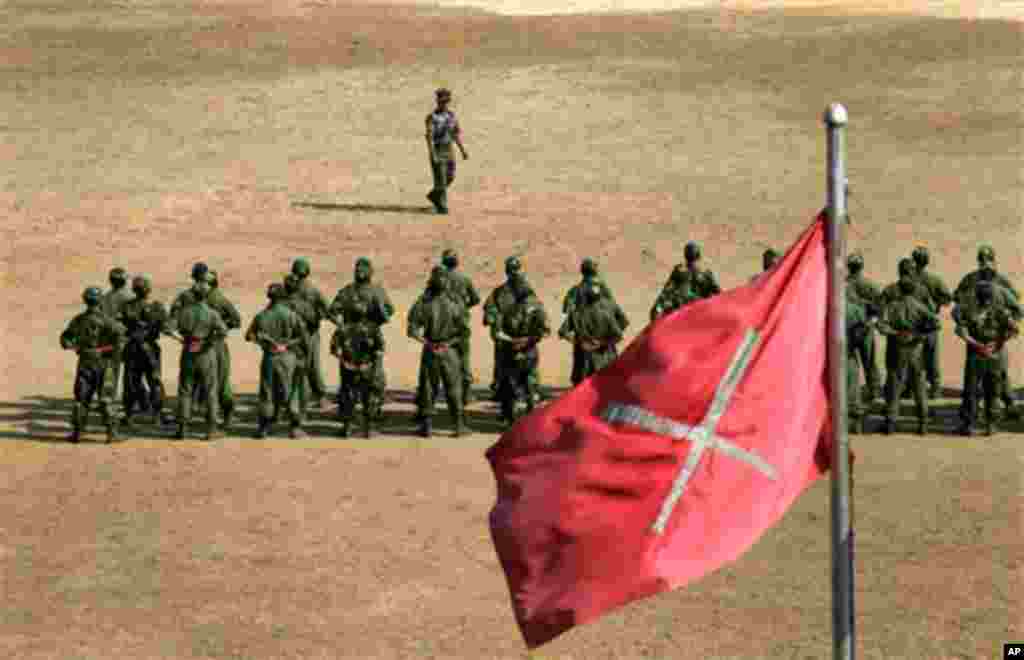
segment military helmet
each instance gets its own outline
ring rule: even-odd
[[[436,99],[440,101],[445,100],[450,100],[452,95],[451,91],[446,88],[440,88],[435,91],[435,95]]]
[[[582,260],[581,265],[581,274],[584,276],[593,276],[598,274],[599,269],[598,264],[594,259],[587,257]]]
[[[977,257],[979,261],[985,260],[986,261],[995,261],[995,252],[991,245],[984,245],[979,248],[978,252]]]
[[[367,267],[372,268],[372,263],[370,259],[364,256],[357,259],[355,263],[355,267]]]
[[[701,249],[698,243],[692,241],[687,243],[684,249],[684,255],[687,262],[693,262],[699,260],[701,257]]]
[[[919,246],[914,249],[912,256],[913,259],[919,267],[928,265],[930,257],[929,250],[923,246]]]
[[[192,279],[197,281],[201,278],[205,276],[209,269],[208,265],[204,262],[197,262],[192,266],[191,277]]]
[[[900,276],[916,274],[917,270],[916,266],[913,260],[909,258],[901,258],[898,264],[898,271]]]
[[[124,268],[116,267],[109,271],[109,282],[116,284],[124,284],[127,280],[127,273]]]
[[[505,261],[505,271],[507,275],[521,272],[522,268],[521,260],[515,256],[510,256]]]
[[[851,270],[861,270],[864,266],[864,259],[862,254],[858,252],[854,252],[848,256],[847,261],[847,267]]]
[[[147,293],[151,291],[151,282],[149,277],[142,275],[137,275],[132,280],[132,289],[136,291],[143,291]]]
[[[770,248],[765,250],[762,256],[762,261],[764,269],[767,269],[776,263],[780,255],[775,249]]]
[[[82,299],[85,304],[91,306],[98,304],[102,297],[102,292],[99,287],[91,286],[83,290]]]
[[[458,255],[454,249],[445,249],[442,254],[442,258],[441,260],[443,265],[449,268],[455,268],[458,263]]]
[[[293,262],[291,272],[301,278],[309,276],[311,269],[309,260],[306,258],[298,258]]]
[[[271,283],[267,289],[267,296],[271,301],[276,300],[286,297],[286,292],[284,286],[279,283]]]

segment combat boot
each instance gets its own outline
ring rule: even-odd
[[[418,432],[421,437],[428,438],[432,436],[432,417],[424,417],[420,425]]]
[[[1018,406],[1011,403],[1006,405],[1004,415],[1005,420],[1018,421],[1021,419],[1021,413]]]
[[[923,436],[927,434],[929,426],[927,420],[923,419],[919,419],[917,427],[917,434]]]
[[[849,434],[853,435],[857,435],[861,433],[861,423],[859,418],[851,418],[848,422],[848,430]]]
[[[893,419],[888,418],[885,420],[884,431],[884,435],[892,435],[895,431],[895,423]]]
[[[362,433],[364,438],[370,438],[372,434],[371,425],[371,418],[369,414],[364,411],[362,427]]]
[[[187,424],[182,421],[179,421],[176,432],[174,436],[174,440],[184,440],[186,436]]]
[[[994,433],[994,426],[993,422],[991,418],[986,419],[984,427],[984,435],[987,437],[991,437]]]
[[[233,417],[234,408],[233,404],[229,406],[225,406],[223,412],[223,420],[221,425],[221,429],[228,430],[231,425]]]
[[[348,438],[350,433],[350,424],[348,421],[344,421],[341,425],[339,432],[339,436],[343,438]]]
[[[463,415],[459,415],[455,420],[453,437],[460,437],[464,435],[468,432],[468,427],[466,426],[465,419]]]
[[[67,438],[68,441],[75,444],[79,443],[82,429],[84,425],[83,421],[82,408],[81,404],[75,403],[72,409],[72,431]]]

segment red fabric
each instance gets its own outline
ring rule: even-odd
[[[486,452],[497,481],[498,499],[490,515],[492,539],[509,585],[514,613],[528,647],[533,648],[631,601],[683,585],[739,557],[784,514],[797,496],[827,470],[830,449],[822,439],[828,425],[827,352],[827,305],[828,289],[825,217],[821,214],[771,272],[747,285],[681,308],[650,325],[613,363],[549,405],[521,419]],[[761,457],[775,469],[775,479],[714,447],[705,450],[660,536],[650,529],[693,444],[690,439],[673,439],[622,421],[609,423],[600,415],[612,403],[638,406],[661,417],[694,426],[701,422],[748,328],[760,333],[748,367],[717,427],[718,436]]]

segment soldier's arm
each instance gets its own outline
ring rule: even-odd
[[[244,336],[246,342],[258,343],[259,339],[258,339],[260,330],[259,327],[259,322],[260,318],[258,314],[251,322]]]
[[[223,312],[226,317],[224,319],[227,329],[237,329],[241,327],[241,317],[236,307],[225,297],[221,296],[223,304],[222,307]]]
[[[422,335],[422,323],[420,318],[422,302],[418,300],[410,310],[407,317],[407,337],[419,343],[424,343]]]
[[[577,285],[570,288],[563,300],[562,311],[563,315],[568,315],[572,311],[576,290],[577,292],[578,285]]]
[[[575,334],[573,316],[572,314],[567,314],[562,322],[557,334],[559,338],[569,341],[573,341],[574,335]]]
[[[307,329],[306,324],[303,320],[296,315],[294,323],[294,332],[303,353],[308,355],[311,350],[311,336]]]
[[[116,352],[120,352],[126,344],[128,339],[126,326],[120,322],[110,318],[107,323],[106,328],[109,334],[111,335]]]
[[[624,332],[629,326],[629,320],[620,306],[612,299],[612,303],[614,306],[614,313],[615,321],[620,328],[620,332]]]
[[[953,300],[953,296],[943,280],[936,275],[932,275],[933,289],[932,293],[938,307],[941,308],[951,304]]]
[[[388,323],[391,319],[394,313],[394,308],[386,291],[382,288],[378,288],[377,296],[375,298],[375,303],[379,306],[380,312],[382,318],[381,325]]]
[[[996,277],[996,282],[1002,286],[1010,292],[1013,296],[1015,298],[1019,300],[1020,297],[1018,292],[1009,280],[1003,275],[997,272]]]
[[[720,294],[721,293],[721,289],[714,274],[709,270],[705,272],[707,282],[706,286],[708,290],[708,297]]]
[[[76,349],[78,342],[78,317],[73,318],[65,329],[60,335],[60,343],[62,349],[67,350]]]
[[[499,312],[495,298],[495,292],[492,291],[485,302],[483,308],[483,326],[493,326],[497,320]]]
[[[470,308],[474,307],[479,304],[480,304],[481,300],[479,293],[470,279],[466,276],[467,292],[468,299],[467,302],[467,307]]]

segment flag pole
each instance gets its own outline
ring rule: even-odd
[[[847,407],[845,305],[845,253],[846,193],[845,132],[847,112],[843,105],[837,103],[829,105],[824,114],[827,135],[828,239],[829,283],[828,314],[828,353],[832,446],[831,468],[832,550],[833,660],[853,660],[855,648],[854,636],[852,539],[849,476],[850,471],[847,429]]]

